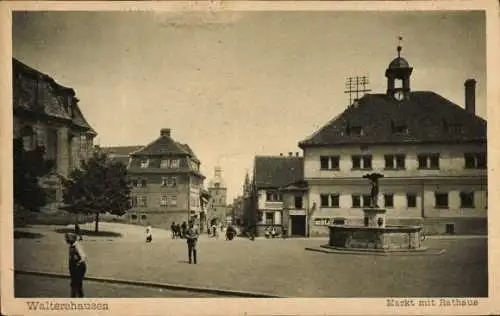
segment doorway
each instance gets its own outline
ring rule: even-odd
[[[304,215],[295,215],[291,216],[291,236],[300,236],[305,237],[306,235],[306,216]]]

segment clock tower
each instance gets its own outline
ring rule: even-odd
[[[405,59],[401,57],[401,52],[402,48],[400,44],[397,47],[398,56],[395,59],[391,61],[384,75],[387,77],[387,95],[393,98],[398,101],[408,100],[410,96],[410,77],[413,69]],[[400,36],[399,38],[400,42],[402,39]]]

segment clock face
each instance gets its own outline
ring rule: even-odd
[[[399,101],[402,101],[404,98],[404,92],[402,91],[396,91],[394,94],[394,98]]]

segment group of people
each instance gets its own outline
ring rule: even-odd
[[[187,231],[188,229],[188,225],[185,221],[181,224],[180,224],[173,222],[172,223],[170,228],[171,228],[172,239],[174,239],[179,238],[184,239]]]
[[[65,242],[69,245],[68,264],[70,279],[71,297],[77,297],[84,298],[83,286],[83,282],[87,269],[87,257],[80,242],[81,238],[79,225],[75,223],[75,233],[65,233]],[[176,234],[176,236],[186,239],[187,243],[189,264],[197,264],[197,249],[196,247],[198,240],[199,233],[195,226],[193,221],[190,221],[184,230],[180,226],[181,234]],[[153,235],[151,226],[147,226],[146,231],[146,243],[151,243]]]

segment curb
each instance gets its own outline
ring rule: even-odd
[[[106,283],[122,284],[129,285],[138,286],[159,288],[171,290],[214,294],[224,296],[254,298],[280,298],[282,297],[270,294],[253,292],[249,292],[237,291],[226,289],[209,288],[192,286],[173,284],[142,281],[136,281],[119,279],[96,277],[85,277],[85,280]],[[69,279],[69,275],[60,273],[36,271],[18,270],[14,270],[14,274],[30,275],[57,278]]]

